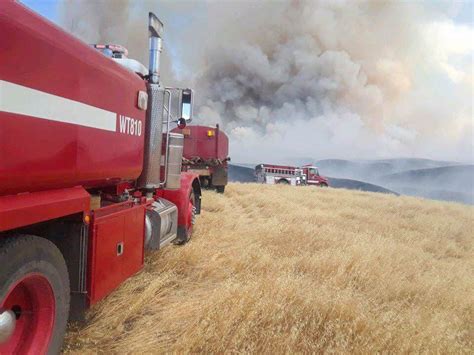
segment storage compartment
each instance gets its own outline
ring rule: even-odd
[[[105,207],[95,211],[91,227],[88,278],[89,303],[93,304],[105,297],[122,282],[142,268],[144,257],[144,236],[145,214],[145,205],[135,205],[130,202]]]

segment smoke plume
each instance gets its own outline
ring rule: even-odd
[[[231,141],[231,155],[234,161],[253,162],[268,160],[283,162],[293,157],[340,158],[423,157],[464,161],[473,161],[473,27],[452,22],[450,15],[458,9],[446,4],[431,5],[426,3],[335,1],[187,2],[162,2],[102,1],[66,1],[62,3],[62,23],[69,30],[89,42],[118,42],[129,48],[130,56],[147,62],[146,13],[153,10],[165,22],[165,64],[163,76],[168,83],[194,87],[197,95],[196,124],[219,124],[229,134]]]

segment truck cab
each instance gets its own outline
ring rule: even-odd
[[[310,165],[306,165],[302,167],[304,175],[306,176],[306,181],[307,185],[317,185],[323,187],[328,187],[329,183],[327,178],[319,174],[319,170],[316,166]]]

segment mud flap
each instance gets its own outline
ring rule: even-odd
[[[178,226],[177,233],[177,237],[175,241],[175,244],[181,245],[186,243],[189,239],[188,231],[186,227],[184,226]]]
[[[213,186],[223,186],[227,185],[228,179],[228,173],[226,168],[222,166],[220,166],[215,168],[213,173],[212,176],[212,182],[211,182]]]

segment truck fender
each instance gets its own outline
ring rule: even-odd
[[[187,239],[192,231],[192,224],[189,217],[192,212],[190,208],[189,200],[192,193],[194,194],[194,200],[195,214],[199,214],[201,206],[201,189],[198,175],[190,172],[181,172],[181,187],[177,190],[163,190],[162,197],[175,204],[178,208],[178,237],[184,237],[179,235],[185,233]]]

